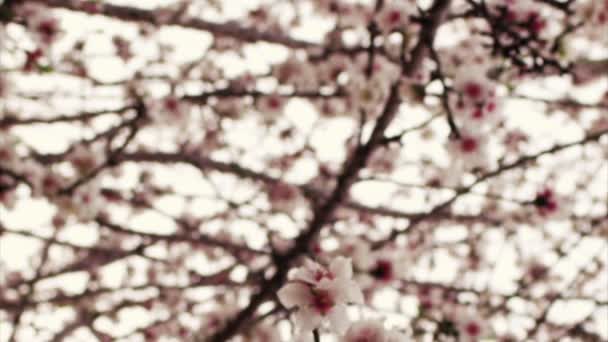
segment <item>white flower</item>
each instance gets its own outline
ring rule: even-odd
[[[415,5],[406,1],[395,1],[384,6],[378,14],[376,19],[378,26],[382,32],[387,33],[393,30],[399,30],[404,28],[409,22],[409,16],[415,13],[416,9]]]
[[[460,138],[452,139],[448,143],[448,151],[453,159],[453,166],[463,170],[471,170],[475,168],[486,168],[489,162],[487,152],[487,139],[485,135],[472,133],[461,129],[460,132]]]
[[[257,107],[260,112],[266,117],[271,118],[276,118],[282,114],[286,103],[285,99],[281,96],[277,95],[271,95],[262,97],[257,100]]]
[[[363,295],[357,283],[352,278],[353,274],[351,260],[339,256],[327,268],[311,260],[306,260],[303,266],[290,273],[290,282],[281,288],[278,293],[279,300],[286,308],[299,308],[295,315],[296,324],[301,332],[305,333],[317,328],[326,320],[334,331],[341,334],[347,329],[349,322],[346,310],[348,303],[363,303]]]
[[[362,320],[354,323],[348,330],[341,342],[385,342],[387,338],[385,330],[381,322],[373,320]]]
[[[454,78],[454,89],[462,95],[462,99],[468,107],[471,104],[481,104],[487,99],[495,95],[495,85],[485,76],[487,71],[485,67],[467,67],[469,66],[460,68]]]
[[[68,159],[72,164],[77,171],[83,174],[89,172],[100,165],[104,161],[104,157],[105,153],[102,150],[100,145],[91,145],[86,147],[83,145],[76,145],[69,154]]]
[[[155,122],[163,124],[168,124],[181,125],[187,122],[190,109],[189,105],[182,101],[176,96],[171,95],[161,99],[155,99],[148,102],[148,112]]]
[[[381,322],[374,320],[363,320],[354,323],[348,330],[341,341],[344,342],[404,342],[408,340],[406,336],[402,333],[394,330],[386,330]]]
[[[389,173],[393,171],[395,167],[399,160],[400,154],[400,148],[379,148],[374,151],[370,157],[367,166],[372,172],[379,173]]]
[[[274,210],[282,211],[287,212],[292,212],[301,205],[303,199],[297,187],[293,185],[281,182],[274,182],[268,186],[268,199],[271,206]]]
[[[32,16],[27,18],[29,28],[30,27],[35,39],[39,45],[45,47],[50,45],[60,37],[61,32],[60,23],[58,19],[51,15],[49,10],[44,8],[41,9]]]
[[[90,182],[78,187],[71,197],[71,203],[74,214],[82,221],[86,221],[94,219],[101,211],[105,203],[100,193],[99,187],[94,182]]]
[[[475,317],[470,316],[466,316],[459,319],[457,325],[459,333],[459,341],[464,342],[476,342],[488,336],[488,328],[483,319]]]
[[[382,106],[383,100],[388,95],[388,88],[385,82],[379,77],[373,77],[368,81],[364,76],[356,74],[352,74],[352,77],[349,81],[350,92],[355,106],[367,112],[368,115],[374,116],[378,114],[378,108]]]

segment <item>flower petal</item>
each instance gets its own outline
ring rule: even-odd
[[[360,287],[357,282],[353,281],[350,281],[348,285],[345,288],[346,298],[347,296],[346,301],[351,303],[358,304],[363,304],[364,302],[364,296],[362,291]]]
[[[323,317],[315,312],[307,308],[302,308],[294,314],[296,325],[301,332],[308,332],[319,327],[323,321]]]
[[[331,324],[332,329],[337,333],[341,335],[345,333],[348,328],[350,324],[350,320],[349,320],[345,304],[338,304],[332,309],[328,316]]]
[[[334,274],[336,278],[341,279],[351,279],[353,275],[352,265],[351,258],[339,257],[331,262],[330,267],[330,271]]]
[[[290,308],[297,306],[304,306],[310,302],[312,295],[308,286],[300,283],[289,283],[284,286],[278,291],[277,295],[280,301],[285,307]]]

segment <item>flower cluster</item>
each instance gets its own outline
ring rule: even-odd
[[[481,55],[480,46],[484,43],[480,40],[462,43],[471,48],[472,53],[466,56],[459,56],[457,52],[444,58],[446,59],[448,68],[453,74],[453,88],[449,90],[448,103],[449,109],[454,117],[455,123],[459,130],[459,137],[452,136],[448,144],[448,149],[456,169],[465,171],[477,168],[487,168],[489,164],[488,148],[487,150],[489,133],[496,128],[501,121],[502,99],[497,93],[497,85],[495,80],[490,79],[489,75],[493,62],[487,58],[475,57]]]
[[[13,174],[24,179],[29,187],[32,198],[45,198],[57,206],[60,217],[57,218],[58,222],[65,222],[67,214],[72,214],[82,221],[88,221],[94,218],[101,212],[105,202],[100,194],[100,179],[94,179],[78,187],[73,191],[64,192],[76,181],[81,177],[85,177],[102,163],[104,153],[97,149],[97,145],[90,147],[78,145],[66,155],[66,160],[72,168],[76,177],[66,177],[62,173],[54,171],[52,167],[48,168],[33,160],[19,157],[20,141],[13,135],[0,136],[0,169],[7,170]],[[5,186],[0,188],[0,202],[9,208],[13,207],[17,201],[16,187],[10,176],[2,175],[1,180]]]

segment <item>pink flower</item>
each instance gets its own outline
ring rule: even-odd
[[[257,107],[260,112],[267,117],[271,118],[275,118],[282,114],[284,107],[286,102],[284,98],[278,95],[270,95],[259,98],[257,102]]]
[[[297,208],[300,203],[301,197],[298,189],[296,186],[282,182],[276,182],[268,185],[268,199],[273,209],[276,210],[288,212],[291,212]]]
[[[41,47],[47,47],[58,39],[61,31],[59,22],[57,18],[53,16],[51,11],[46,7],[39,4],[27,3],[19,7],[18,6],[16,13],[26,20],[28,26],[31,30],[33,37]]]
[[[348,85],[354,105],[360,109],[366,111],[368,115],[374,116],[378,115],[378,111],[388,93],[387,83],[379,76],[375,76],[368,80],[361,75],[354,74]]]
[[[381,322],[374,320],[363,320],[354,323],[347,331],[341,342],[405,342],[409,340],[404,334],[394,330],[386,330]]]
[[[306,333],[321,326],[326,319],[334,331],[340,334],[344,333],[348,325],[348,318],[345,306],[349,303],[355,303],[359,304],[363,302],[363,295],[357,283],[352,280],[353,274],[351,260],[338,256],[327,268],[309,259],[305,261],[303,266],[293,271],[290,275],[290,282],[281,288],[278,293],[279,300],[287,308],[298,308],[295,318],[296,324],[302,333]]]
[[[406,1],[395,1],[385,5],[377,15],[376,19],[378,26],[382,32],[387,33],[396,30],[403,29],[409,22],[409,16],[415,13],[416,8],[410,3]]]
[[[460,134],[460,138],[448,140],[448,150],[453,159],[454,166],[463,170],[471,170],[475,168],[486,168],[489,162],[487,152],[487,140],[486,136],[461,129]]]
[[[119,36],[115,36],[112,38],[112,42],[116,50],[116,54],[125,62],[129,61],[133,56],[133,54],[131,50],[131,46],[130,42],[123,38]]]
[[[388,173],[392,172],[396,165],[400,156],[400,148],[379,148],[374,151],[371,156],[367,164],[367,166],[371,171],[379,173]]]
[[[519,152],[522,144],[528,141],[528,136],[521,131],[516,129],[508,132],[507,133],[504,139],[504,144],[507,150],[511,152]]]
[[[190,106],[184,102],[180,100],[180,98],[173,95],[169,95],[161,99],[153,99],[148,102],[148,112],[151,118],[156,122],[160,124],[171,124],[180,126],[186,123],[189,114]]]
[[[103,162],[104,154],[97,145],[94,145],[86,147],[82,145],[76,145],[70,153],[68,159],[72,164],[75,169],[79,172],[83,174],[88,172],[98,166]]]
[[[559,209],[559,205],[557,201],[556,197],[553,191],[549,188],[546,188],[539,192],[538,192],[533,202],[541,216],[546,216],[550,215],[554,213]]]
[[[490,333],[490,328],[488,325],[486,320],[473,310],[469,308],[459,308],[454,312],[455,324],[459,334],[459,341],[464,342],[477,342],[485,338],[487,338]]]
[[[385,330],[381,322],[369,320],[359,321],[353,324],[348,330],[341,342],[385,342],[386,338]]]

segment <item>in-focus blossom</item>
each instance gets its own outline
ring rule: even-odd
[[[286,308],[297,308],[295,315],[296,325],[301,333],[306,334],[327,322],[332,330],[339,334],[344,333],[348,327],[349,319],[346,310],[348,303],[362,304],[363,300],[363,295],[357,283],[352,279],[353,275],[351,260],[338,256],[327,268],[311,260],[307,259],[302,267],[296,269],[289,275],[289,281],[278,293],[279,300]]]

